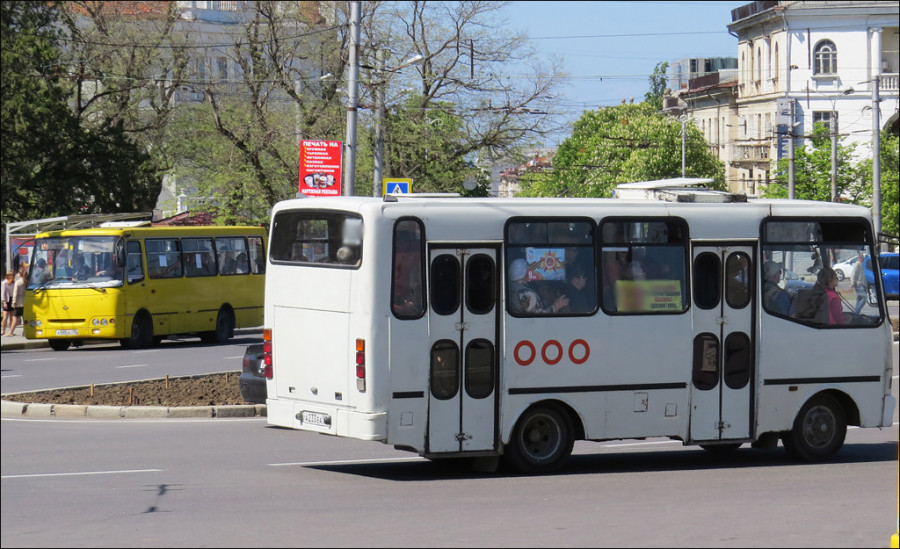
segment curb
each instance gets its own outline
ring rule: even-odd
[[[56,418],[79,419],[87,418],[100,419],[159,419],[182,418],[222,418],[267,417],[267,406],[263,404],[196,406],[88,405],[72,404],[26,403],[0,398],[0,418]],[[202,378],[216,373],[178,376],[184,378]],[[73,386],[58,389],[84,389],[90,386]],[[25,391],[17,394],[44,392],[48,390]],[[130,382],[98,384],[104,386],[118,385]],[[138,381],[160,381],[159,379],[137,380]]]
[[[0,417],[9,418],[22,418],[99,419],[163,419],[186,418],[222,418],[267,417],[266,405],[261,404],[239,405],[170,407],[162,406],[124,406],[24,403],[0,399]]]

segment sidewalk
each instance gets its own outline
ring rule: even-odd
[[[24,337],[23,332],[23,326],[18,326],[15,331],[13,336],[5,336],[0,337],[0,350],[4,351],[9,350],[14,350],[38,348],[49,347],[47,340],[29,340]]]
[[[30,340],[24,337],[23,332],[23,328],[19,325],[12,336],[4,336],[0,337],[0,351],[42,348],[49,347],[49,342],[45,339]],[[242,328],[234,330],[235,335],[262,334],[262,327],[257,327],[253,328]],[[116,343],[112,340],[93,340],[89,338],[83,340],[83,346],[106,344]]]

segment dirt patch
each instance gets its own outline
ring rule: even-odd
[[[26,403],[127,406],[201,406],[248,405],[241,396],[239,386],[239,372],[224,373],[133,382],[97,385],[90,387],[69,388],[3,395],[5,400]]]

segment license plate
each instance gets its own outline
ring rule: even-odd
[[[66,329],[62,330],[56,330],[56,335],[59,336],[77,336],[78,334],[78,330],[76,329]]]
[[[326,427],[331,427],[331,418],[329,415],[315,412],[303,411],[301,417],[301,423]]]

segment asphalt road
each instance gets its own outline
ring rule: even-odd
[[[700,449],[664,439],[576,444],[574,455],[562,473],[538,477],[475,473],[462,462],[435,463],[381,444],[267,427],[264,419],[71,420],[3,419],[0,434],[0,546],[88,547],[306,546],[417,547],[487,546],[726,547],[771,546],[885,547],[897,524],[898,434],[896,409],[892,429],[850,429],[843,450],[828,464],[808,464],[791,461],[783,449],[757,450],[746,447],[727,459],[717,460]],[[3,377],[3,393],[12,384],[64,386],[53,380],[84,376],[140,378],[192,373],[195,368],[217,371],[239,368],[243,342],[213,347],[185,340],[144,352],[89,347],[61,353],[45,350],[3,352],[4,377],[13,369],[24,370],[23,379]],[[897,397],[896,363],[892,393]]]
[[[579,443],[567,468],[561,474],[535,477],[475,473],[458,462],[434,463],[380,444],[270,428],[261,420],[2,420],[2,446],[2,546],[181,547],[213,546],[420,547],[552,546],[663,547],[883,547],[896,526],[897,430],[850,430],[846,446],[832,463],[811,465],[790,461],[784,451],[743,448],[727,460],[717,461],[700,449],[667,440]]]

